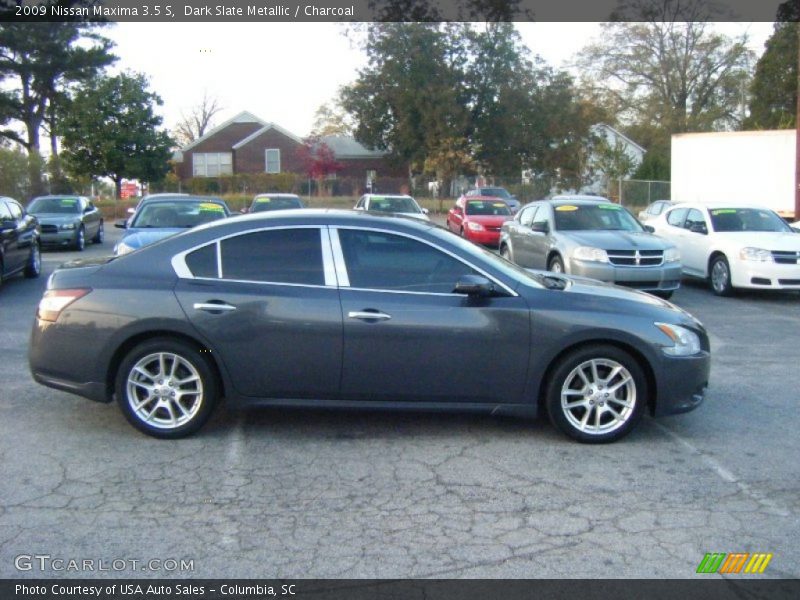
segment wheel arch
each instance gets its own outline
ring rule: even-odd
[[[725,260],[729,262],[727,256],[725,252],[719,249],[715,249],[710,253],[709,257],[705,266],[705,274],[707,278],[711,276],[711,266],[716,258],[721,257],[725,258]]]
[[[106,394],[109,401],[113,398],[116,375],[125,356],[136,346],[151,339],[162,338],[171,338],[188,344],[204,354],[214,375],[220,391],[220,397],[226,397],[226,380],[215,356],[206,345],[194,337],[184,332],[180,332],[173,330],[155,329],[137,333],[125,339],[114,351],[108,364],[105,377]]]
[[[539,414],[546,415],[547,411],[546,404],[547,385],[553,372],[564,357],[569,354],[589,346],[604,345],[615,347],[631,355],[641,368],[645,375],[648,391],[647,408],[651,416],[655,413],[657,402],[657,384],[652,366],[645,355],[634,346],[621,340],[604,338],[592,338],[578,341],[571,344],[562,349],[558,354],[551,358],[538,384],[537,403],[537,410]]]

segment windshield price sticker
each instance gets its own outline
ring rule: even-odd
[[[608,210],[620,210],[620,206],[613,204],[600,204],[597,208]]]
[[[261,197],[263,198],[258,198],[256,201],[257,204],[266,203],[267,203],[271,202],[272,198],[268,197]]]
[[[711,210],[711,214],[717,216],[715,215],[726,214],[736,214],[737,211],[734,209],[717,209],[712,211]]]
[[[572,205],[562,205],[556,207],[555,210],[561,212],[566,212],[577,211],[579,207]]]
[[[224,212],[222,206],[214,203],[202,203],[199,207],[201,211]]]

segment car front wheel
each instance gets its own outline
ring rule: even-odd
[[[27,278],[38,278],[41,272],[41,250],[38,242],[34,242],[31,247],[31,250],[28,261],[25,266],[24,275]]]
[[[104,241],[104,225],[103,221],[100,221],[99,227],[92,241],[95,244],[102,244]]]
[[[550,260],[548,264],[548,270],[552,272],[559,273],[564,273],[565,271],[563,260],[560,255],[554,255]]]
[[[629,433],[642,416],[647,399],[647,384],[642,368],[630,354],[614,346],[596,345],[579,349],[567,355],[557,364],[548,385],[546,399],[548,412],[551,422],[561,431],[575,440],[585,443],[604,443],[616,441]]]
[[[159,438],[178,438],[187,436],[195,432],[208,420],[218,399],[218,386],[213,372],[206,358],[195,348],[181,341],[167,338],[157,338],[138,345],[126,355],[121,364],[116,376],[116,394],[117,400],[127,420],[135,427],[146,434]]]
[[[77,251],[83,251],[85,247],[86,242],[85,235],[85,229],[83,225],[81,225],[76,233],[75,241],[74,242],[74,246]]]
[[[731,283],[731,277],[729,264],[727,260],[724,256],[718,256],[713,259],[710,269],[710,282],[712,290],[717,296],[731,296],[733,293],[733,287]]]

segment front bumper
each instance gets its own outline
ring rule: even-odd
[[[474,231],[467,228],[465,230],[465,238],[477,244],[492,246],[498,246],[500,239],[500,230],[490,230]]]
[[[783,264],[770,262],[732,261],[730,264],[732,285],[737,288],[788,290],[800,290],[800,264]]]
[[[40,241],[43,246],[67,246],[75,243],[76,235],[76,230],[64,230],[53,233],[51,232],[42,232],[40,236]]]
[[[663,355],[659,370],[656,376],[656,400],[653,411],[655,417],[688,412],[696,408],[703,402],[708,384],[710,371],[710,354],[706,350],[699,354],[687,357],[671,357]]]
[[[622,286],[645,291],[670,291],[678,289],[680,285],[682,268],[680,262],[668,263],[659,266],[645,267],[634,267],[616,266],[611,264],[569,259],[568,274],[596,279]]]

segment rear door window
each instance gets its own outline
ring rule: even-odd
[[[684,223],[688,210],[687,208],[679,208],[671,211],[667,214],[667,222],[671,225],[677,227],[682,227]]]

